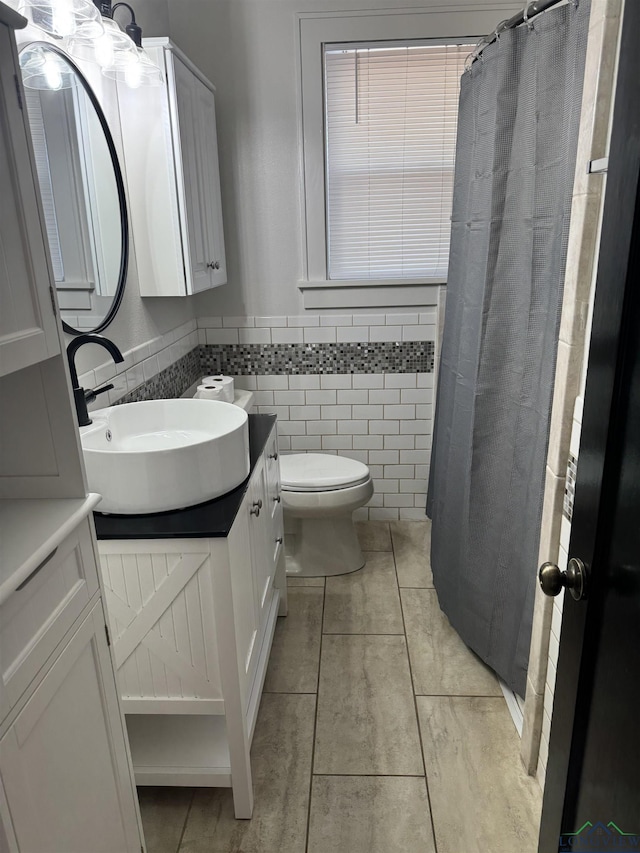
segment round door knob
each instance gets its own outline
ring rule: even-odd
[[[210,269],[215,269],[215,262],[211,261],[206,263],[206,267]]]
[[[283,537],[277,537],[275,541],[276,543],[281,545],[283,542]]]
[[[220,264],[219,261],[215,261],[213,267],[214,265],[214,269],[218,270],[220,268]]]
[[[276,462],[279,456],[278,452],[274,452],[273,454],[269,454],[269,458],[274,460]]]
[[[253,508],[250,509],[250,514],[254,515],[255,517],[259,517],[260,513],[260,507],[256,504],[254,504]]]
[[[557,565],[547,562],[541,566],[538,573],[539,583],[544,594],[552,597],[557,596],[563,588],[568,588],[574,600],[580,600],[586,598],[587,572],[585,565],[577,558],[572,558],[568,564],[566,572],[561,571]]]
[[[279,495],[273,498],[274,502],[279,503],[281,502],[281,496]]]

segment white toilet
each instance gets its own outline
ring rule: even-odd
[[[286,571],[288,575],[304,577],[332,576],[357,571],[365,562],[353,523],[352,513],[369,501],[374,492],[370,471],[365,464],[345,457],[319,453],[286,454],[280,457],[280,467],[286,538]]]

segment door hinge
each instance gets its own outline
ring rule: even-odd
[[[55,295],[54,290],[52,286],[50,286],[49,289],[51,302],[54,315],[55,316],[57,315],[57,311]]]
[[[105,622],[105,633],[108,647],[109,646],[111,646],[111,643],[109,629]]]
[[[19,79],[17,75],[14,75],[14,80],[17,98],[19,108],[23,111],[23,101],[21,88]]]

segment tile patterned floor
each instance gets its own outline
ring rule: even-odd
[[[138,792],[149,853],[488,853],[536,853],[541,796],[537,781],[525,775],[519,758],[519,742],[495,675],[463,644],[439,608],[428,562],[429,522],[361,522],[357,528],[368,563],[362,571],[343,577],[289,581],[289,617],[279,619],[252,748],[256,810],[251,821],[235,821],[230,790],[141,788]]]

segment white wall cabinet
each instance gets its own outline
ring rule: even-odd
[[[286,581],[282,539],[282,513],[275,494],[269,495],[267,471],[278,463],[273,451],[278,437],[274,425],[261,458],[257,460],[242,502],[227,537],[105,540],[98,542],[122,702],[126,717],[136,782],[145,785],[232,786],[236,818],[251,817],[253,800],[249,754],[277,616],[286,614]],[[269,505],[279,507],[273,514]]]
[[[15,72],[18,65],[15,43],[12,30],[0,22],[0,360],[0,377],[44,360],[60,352],[60,344],[51,289],[52,283],[46,240],[43,230],[31,156],[31,144],[23,102],[23,91]]]
[[[162,69],[166,79],[166,86],[145,90],[144,95],[123,85],[118,87],[125,166],[128,187],[132,234],[142,296],[175,296],[188,295],[224,284],[227,280],[219,174],[214,87],[168,39],[145,39],[144,45],[150,56]]]

